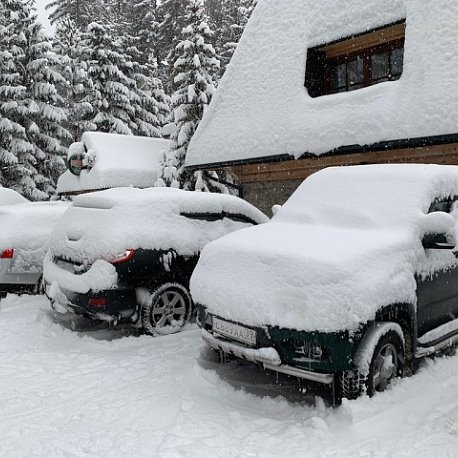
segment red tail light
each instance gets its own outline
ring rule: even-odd
[[[135,250],[131,249],[128,249],[124,252],[119,254],[115,259],[110,262],[113,264],[119,264],[125,262],[129,260],[134,256]]]
[[[106,298],[90,298],[88,301],[88,306],[94,308],[105,308],[106,306]]]
[[[12,259],[14,254],[14,249],[9,249],[2,252],[0,252],[0,259]]]

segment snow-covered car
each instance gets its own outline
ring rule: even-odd
[[[68,204],[60,202],[36,202],[20,203],[23,201],[13,194],[14,205],[0,205],[0,298],[5,297],[7,293],[31,293],[38,292],[43,266],[43,260],[49,247],[51,233],[58,220],[68,208]],[[2,187],[0,194],[6,189]]]
[[[267,217],[253,206],[241,199],[233,196],[186,191],[168,188],[116,188],[109,190],[78,196],[53,233],[53,240],[50,251],[44,262],[44,276],[47,294],[55,310],[64,312],[68,311],[115,324],[121,322],[134,323],[150,334],[176,332],[188,321],[193,311],[193,304],[189,291],[189,279],[204,245],[213,240],[234,231],[268,221]]]
[[[418,358],[440,352],[458,341],[458,265],[456,244],[458,215],[458,166],[412,165],[383,165],[331,168],[319,172],[306,179],[268,224],[248,229],[237,235],[228,235],[206,246],[191,279],[191,292],[197,307],[204,340],[214,349],[258,364],[267,369],[328,385],[338,400],[342,397],[353,398],[365,391],[370,395],[384,390],[395,376],[413,372]]]
[[[12,205],[22,203],[29,203],[28,199],[27,199],[17,192],[11,189],[0,186],[0,206],[8,205]]]

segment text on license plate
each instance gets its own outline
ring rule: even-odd
[[[213,318],[213,331],[225,337],[228,337],[246,344],[252,345],[256,345],[256,331],[245,327],[216,318]]]

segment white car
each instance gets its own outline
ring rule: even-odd
[[[25,203],[20,203],[22,199],[18,199],[15,192],[4,188],[0,188],[0,196],[15,198],[17,202],[13,204],[14,199],[10,199],[11,204],[0,205],[0,299],[5,297],[7,293],[38,293],[42,272],[43,259],[49,247],[51,233],[58,220],[68,207],[68,203],[56,202],[29,202],[25,199]]]
[[[30,202],[27,199],[17,192],[11,189],[2,187],[0,185],[0,206],[18,204],[22,203],[26,203]]]

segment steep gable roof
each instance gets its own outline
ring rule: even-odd
[[[253,160],[280,155],[288,155],[297,158],[306,153],[319,155],[347,145],[364,145],[399,139],[454,134],[458,132],[458,3],[452,0],[425,1],[421,0],[314,0],[260,0],[216,94],[189,147],[186,166]],[[406,18],[406,29],[403,73],[399,81],[386,82],[355,91],[311,98],[304,87],[307,49],[395,22]]]

